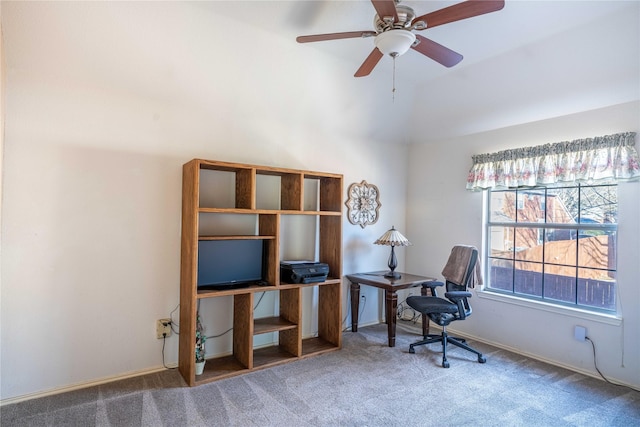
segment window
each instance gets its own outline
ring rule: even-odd
[[[488,254],[487,290],[516,295],[520,297],[596,311],[616,312],[616,284],[617,184],[599,185],[572,184],[567,186],[523,188],[510,190],[489,190],[486,255]]]

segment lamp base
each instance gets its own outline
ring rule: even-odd
[[[386,278],[398,279],[402,277],[401,276],[399,273],[392,271],[390,271],[383,276]]]

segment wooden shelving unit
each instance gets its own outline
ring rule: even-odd
[[[188,384],[192,386],[341,349],[342,207],[343,175],[195,159],[183,165],[179,364],[179,370]],[[198,242],[202,240],[260,239],[265,242],[266,261],[265,276],[268,285],[226,290],[197,290]],[[310,284],[288,284],[280,281],[280,260],[283,219],[291,215],[316,217],[317,260],[329,265],[330,274],[325,282]],[[231,297],[233,301],[233,354],[207,359],[203,375],[195,376],[195,333],[198,302],[208,298]],[[254,318],[254,294],[267,291],[279,293],[279,313],[272,317]],[[317,310],[318,337],[302,338],[302,313],[310,309]],[[302,289],[311,286],[318,287],[318,307],[303,307]],[[278,333],[278,343],[267,347],[254,348],[253,341],[255,335]],[[256,223],[252,230],[239,232],[224,221],[217,226],[215,219],[239,218],[247,224]]]

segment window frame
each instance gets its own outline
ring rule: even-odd
[[[560,310],[568,310],[589,315],[604,316],[605,318],[618,319],[619,310],[617,265],[618,259],[618,228],[617,215],[619,204],[617,197],[618,191],[617,183],[608,182],[591,184],[574,183],[548,187],[540,186],[514,189],[516,188],[486,189],[483,206],[484,228],[483,248],[484,276],[486,280],[481,292],[494,299],[514,300],[520,303],[539,305],[549,308],[553,311]],[[615,187],[616,195],[615,205],[616,213],[616,223],[600,223],[582,222],[580,217],[576,218],[576,223],[566,223],[548,222],[547,211],[549,190],[577,188],[578,194],[582,195],[583,188],[604,187]],[[517,257],[516,237],[517,229],[535,229],[538,234],[544,236],[548,230],[575,230],[576,256],[575,265],[561,264],[556,264],[545,259],[544,250],[540,261],[520,260]],[[614,274],[614,295],[613,308],[601,307],[579,303],[579,284],[581,268],[604,271]],[[602,268],[581,266],[579,260],[579,244],[581,233],[585,231],[596,231],[614,234],[615,255],[613,267]],[[562,266],[575,267],[575,283],[572,288],[575,295],[573,301],[567,301],[546,297],[544,293],[544,266]],[[514,266],[516,261],[527,262],[540,265],[542,269],[540,295],[516,292],[516,272],[521,271]],[[540,222],[518,222],[518,201],[523,199],[519,194],[532,192],[544,192],[544,196],[542,201],[544,221]],[[514,197],[513,206],[515,219],[507,221],[491,221],[492,215],[492,192],[512,193]],[[492,229],[500,227],[511,228],[514,232],[512,251],[512,258],[496,257],[492,256]],[[511,290],[491,287],[491,276],[492,262],[495,259],[514,263],[512,269]],[[582,212],[583,206],[579,197],[577,211]]]

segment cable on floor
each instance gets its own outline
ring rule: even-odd
[[[585,336],[585,339],[589,341],[591,344],[593,352],[594,365],[595,369],[602,379],[609,384],[621,387],[624,387],[629,388],[636,391],[640,391],[640,390],[630,386],[613,382],[606,378],[599,369],[597,363],[596,349],[594,341],[592,340],[587,336]]]

